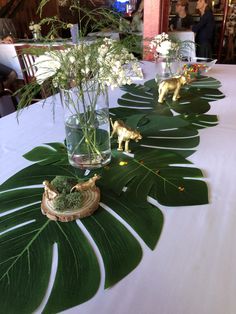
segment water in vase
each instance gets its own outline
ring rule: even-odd
[[[66,132],[67,149],[68,153],[69,161],[72,166],[83,169],[90,169],[99,168],[106,165],[110,162],[111,158],[110,137],[110,127],[108,111],[103,109],[97,110],[93,116],[86,117],[80,114],[79,117],[75,114],[68,117],[65,124]]]

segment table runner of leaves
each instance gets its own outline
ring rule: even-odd
[[[115,284],[132,271],[142,260],[142,248],[135,235],[138,235],[151,250],[155,248],[163,228],[164,218],[160,209],[147,201],[148,195],[161,204],[167,206],[183,206],[208,204],[208,190],[201,170],[193,166],[187,158],[194,153],[199,142],[199,129],[217,125],[217,116],[206,114],[210,107],[209,102],[222,99],[224,95],[219,91],[220,82],[211,77],[202,77],[198,80],[181,89],[181,99],[177,102],[172,102],[170,94],[164,104],[157,104],[158,93],[155,81],[151,80],[142,85],[133,85],[123,87],[125,93],[118,101],[119,107],[110,110],[112,120],[121,119],[131,127],[139,129],[144,138],[138,143],[131,143],[132,156],[116,151],[117,141],[112,139],[112,162],[104,168],[95,171],[103,177],[98,182],[101,192],[101,201],[99,209],[91,216],[77,222],[63,223],[51,221],[41,214],[40,206],[43,190],[42,183],[45,179],[50,181],[57,175],[72,177],[82,177],[86,174],[88,178],[94,175],[94,170],[88,174],[72,167],[68,163],[66,149],[63,143],[48,143],[34,149],[24,155],[32,164],[15,174],[0,186],[0,301],[2,313],[31,313],[40,306],[47,290],[52,269],[53,256],[56,256],[57,266],[55,279],[42,313],[55,313],[80,304],[93,297],[99,288],[101,277],[99,262],[93,247],[96,246],[101,255],[105,270],[105,289]],[[127,223],[132,230],[128,230]]]

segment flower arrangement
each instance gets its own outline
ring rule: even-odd
[[[61,90],[61,99],[65,112],[65,120],[67,147],[70,163],[76,167],[89,169],[101,167],[109,162],[111,157],[110,148],[110,136],[109,113],[107,103],[107,87],[113,89],[119,86],[132,83],[132,76],[142,78],[142,71],[136,58],[125,48],[119,42],[108,38],[104,38],[89,43],[83,40],[77,44],[58,50],[50,49],[37,58],[34,65],[37,70],[35,76],[37,84],[41,86],[47,81],[52,82],[51,86],[56,90]]]
[[[179,63],[186,57],[186,51],[193,48],[194,42],[188,40],[182,41],[170,36],[164,32],[157,35],[151,40],[149,45],[149,49],[154,55],[155,61],[161,61],[162,65],[160,71],[162,73],[157,75],[158,80],[164,77],[169,77],[174,76],[180,74],[182,70]]]
[[[61,46],[56,48],[47,44],[47,48],[39,55],[39,50],[35,51],[29,51],[29,53],[37,55],[34,65],[35,71],[35,79],[29,85],[25,86],[19,91],[20,95],[20,102],[17,108],[23,108],[29,104],[41,90],[45,94],[54,94],[60,91],[60,99],[64,109],[65,117],[66,142],[69,160],[73,166],[85,169],[99,168],[107,164],[111,159],[110,136],[110,126],[107,88],[113,89],[119,86],[132,83],[132,77],[138,78],[142,78],[142,72],[137,59],[124,47],[125,41],[115,41],[107,38],[88,41],[82,36],[87,33],[88,23],[91,29],[97,29],[102,28],[106,25],[116,25],[119,29],[120,21],[120,16],[109,11],[100,9],[89,11],[85,8],[81,7],[79,2],[74,4],[73,9],[78,9],[79,31],[78,35],[80,40],[73,45]],[[61,28],[68,28],[68,24],[55,18],[46,18],[40,22],[40,25],[47,24],[52,26],[50,31],[45,39],[56,33]],[[43,0],[40,11],[47,1]],[[35,28],[32,22],[31,29]],[[50,98],[58,101],[59,98]]]
[[[181,60],[186,49],[192,49],[195,44],[195,43],[189,40],[181,41],[163,32],[163,33],[156,35],[151,41],[149,45],[150,51],[154,53],[155,58],[159,58],[157,57],[162,56],[173,58],[180,60]]]
[[[136,58],[117,42],[111,39],[105,38],[104,39],[90,44],[82,41],[79,45],[75,45],[64,50],[50,50],[36,59],[35,65],[37,69],[35,77],[40,86],[45,80],[51,78],[55,88],[59,87],[63,89],[68,88],[68,82],[73,83],[74,86],[83,86],[89,83],[99,84],[101,89],[111,86],[112,89],[119,86],[132,83],[131,75],[128,75],[128,69],[132,69],[131,73],[137,77],[142,77],[142,72]]]
[[[155,36],[153,40],[151,40],[150,45],[150,50],[156,54],[159,55],[166,55],[164,56],[172,55],[177,53],[179,49],[179,44],[175,41],[169,37],[169,35],[163,32],[162,34],[159,34]]]
[[[33,22],[31,22],[29,26],[30,31],[31,30],[33,37],[34,41],[35,40],[41,39],[41,26],[40,24],[36,24]]]
[[[40,24],[36,24],[32,21],[31,23],[30,21],[29,29],[33,32],[39,33],[41,30],[41,25]]]

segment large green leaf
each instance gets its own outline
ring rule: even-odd
[[[151,249],[155,249],[154,248],[161,232],[163,223],[163,216],[161,212],[155,209],[157,208],[146,202],[139,203],[132,201],[134,200],[125,194],[127,193],[122,193],[119,198],[113,191],[109,191],[103,195],[101,200],[104,204],[108,204],[112,209],[115,212],[128,223]]]
[[[40,164],[50,164],[48,163],[57,164],[67,164],[67,153],[66,149],[64,145],[60,143],[49,143],[47,148],[44,146],[40,146],[35,148],[31,151],[25,154],[23,157],[33,162],[37,161]]]
[[[218,119],[216,115],[198,114],[200,115],[189,114],[191,115],[182,115],[181,118],[191,123],[191,127],[197,129],[201,129],[203,128],[216,126],[218,123]]]
[[[83,228],[74,222],[66,224],[50,221],[41,214],[40,205],[43,191],[43,187],[37,187],[46,179],[50,180],[56,175],[65,175],[70,177],[79,176],[70,165],[51,164],[51,158],[42,163],[42,155],[48,150],[50,156],[51,146],[58,146],[54,143],[43,149],[37,148],[27,154],[27,158],[37,160],[35,152],[39,152],[39,163],[34,164],[20,171],[1,185],[0,202],[0,212],[2,216],[0,220],[0,292],[1,310],[5,313],[13,313],[20,308],[26,313],[30,313],[38,307],[42,301],[47,289],[51,272],[53,254],[53,245],[56,245],[57,269],[50,295],[44,310],[45,313],[58,312],[86,301],[96,293],[100,283],[100,272],[98,260]],[[118,215],[139,235],[150,248],[154,248],[160,235],[163,223],[163,218],[159,209],[147,203],[140,208],[136,202],[128,200],[125,195],[118,200],[115,195],[104,187],[102,195],[103,207],[110,208],[108,211],[101,207],[93,216],[80,221],[90,234],[102,257],[105,269],[105,289],[119,281],[137,266],[142,257],[141,246],[132,234],[110,211],[114,211]],[[14,302],[9,302],[10,297],[14,295]]]
[[[114,153],[111,166],[108,167],[103,171],[101,185],[108,185],[116,194],[120,195],[125,187],[127,188],[126,195],[142,202],[146,200],[148,195],[152,195],[160,203],[164,205],[171,206],[206,204],[208,201],[207,190],[207,186],[205,182],[201,180],[195,180],[195,178],[203,178],[202,171],[193,167],[186,167],[182,166],[191,163],[180,155],[168,150],[150,149],[137,149],[133,157],[128,156],[121,153]],[[175,163],[175,166],[170,165]]]
[[[58,312],[86,301],[96,293],[100,283],[100,274],[99,263],[82,224],[92,238],[103,260],[105,271],[105,288],[109,287],[124,277],[138,265],[142,257],[142,251],[139,243],[132,233],[137,235],[153,250],[159,238],[163,224],[163,216],[159,209],[147,203],[147,194],[152,195],[156,183],[158,189],[167,185],[176,186],[177,191],[171,191],[175,203],[179,205],[190,203],[184,192],[181,199],[175,195],[178,191],[176,180],[186,176],[194,178],[202,176],[201,172],[194,168],[186,168],[172,167],[171,176],[168,170],[171,163],[178,163],[182,165],[189,163],[185,158],[170,151],[156,150],[144,148],[142,156],[141,150],[137,149],[133,158],[114,151],[112,164],[99,172],[103,177],[99,183],[102,193],[102,207],[92,216],[82,220],[78,226],[75,222],[64,224],[47,220],[41,213],[40,204],[43,190],[40,186],[45,179],[51,180],[55,175],[64,175],[70,177],[78,177],[84,173],[79,173],[67,164],[61,164],[54,154],[55,165],[50,157],[52,147],[64,147],[55,143],[37,148],[26,154],[27,158],[38,162],[20,171],[1,185],[0,206],[0,252],[2,252],[0,260],[0,288],[3,313],[12,313],[18,308],[23,308],[25,313],[30,313],[38,307],[43,299],[47,289],[51,273],[52,262],[56,244],[57,269],[48,300],[44,309],[44,313]],[[189,125],[185,121],[174,118],[173,125]],[[196,203],[207,202],[207,190],[205,192]],[[9,298],[14,294],[15,302],[9,306]],[[141,121],[136,119],[137,123],[144,123],[147,132],[148,128],[140,116]],[[121,161],[127,162],[127,166],[120,166]],[[133,170],[137,174],[133,177],[129,175]],[[143,195],[142,199],[136,196],[142,191]],[[145,185],[147,176],[151,184]],[[121,190],[127,186],[127,193]],[[154,168],[157,163],[159,167],[158,171]],[[153,171],[157,171],[157,176],[153,175]],[[159,126],[163,127],[162,119]],[[191,184],[199,182],[192,180]],[[163,174],[158,173],[162,168]],[[145,188],[139,184],[143,182]],[[168,202],[165,197],[163,203]],[[152,124],[150,129],[154,132]],[[28,288],[31,293],[26,293]],[[49,154],[47,159],[47,149]]]
[[[199,135],[197,130],[195,126],[193,127],[191,123],[188,119],[181,116],[162,116],[156,113],[140,113],[140,111],[132,115],[126,115],[126,109],[121,108],[121,112],[118,112],[118,109],[112,111],[112,113],[115,113],[116,117],[125,121],[126,124],[133,128],[137,128],[141,133],[143,138],[139,143],[131,142],[130,145],[131,150],[133,151],[142,144],[143,150],[147,146],[160,149],[171,149],[175,152],[177,152],[181,155],[186,157],[191,155],[195,151],[193,150],[199,143]],[[116,139],[112,141],[112,147],[117,147]]]
[[[209,101],[219,100],[225,97],[218,89],[221,85],[220,82],[213,78],[207,77],[201,77],[200,79],[182,87],[180,94],[181,94],[181,98],[177,101],[172,101],[172,95],[168,95],[164,103],[162,104],[158,103],[158,86],[154,79],[146,82],[145,81],[145,86],[142,86],[133,84],[124,88],[124,89],[127,92],[117,101],[120,106],[131,108],[138,108],[144,110],[150,110],[161,115],[172,115],[173,111],[177,113],[184,114],[202,114],[207,112],[210,108]]]
[[[24,313],[31,313],[41,302],[46,292],[51,271],[53,250],[53,244],[57,243],[58,265],[55,279],[49,299],[45,309],[45,313],[57,312],[85,301],[93,296],[99,287],[100,279],[100,271],[95,253],[78,225],[74,222],[65,224],[50,221],[41,214],[40,203],[32,204],[41,200],[43,189],[24,188],[0,194],[1,212],[6,213],[0,220],[0,274],[1,308],[4,313],[15,312],[17,308],[24,309]],[[112,215],[101,208],[92,217],[86,218],[82,222],[93,237],[102,256],[106,272],[105,287],[109,287],[121,279],[138,265],[142,256],[141,248],[137,241],[127,229]],[[153,247],[158,239],[160,232],[158,228],[157,235],[149,237]],[[14,303],[9,304],[9,296],[14,296]],[[144,227],[145,234],[149,233],[149,226]],[[155,225],[155,219],[152,224],[161,229],[162,225]],[[40,173],[37,177],[41,180]],[[43,166],[49,169],[51,166]],[[15,210],[12,214],[9,210]],[[4,289],[7,284],[8,289]],[[57,299],[60,294],[60,300]]]
[[[91,246],[88,241],[75,222],[68,224],[53,222],[43,217],[40,211],[40,204],[26,207],[11,215],[2,216],[0,223],[0,289],[1,293],[0,297],[2,313],[17,313],[19,308],[22,313],[31,313],[41,303],[46,291],[48,285],[51,272],[53,252],[53,244],[57,242],[57,248],[58,262],[56,276],[51,294],[45,309],[46,314],[59,311],[85,301],[93,296],[96,292],[98,288],[100,280],[100,272],[97,259]],[[14,302],[10,302],[10,298],[14,298]]]

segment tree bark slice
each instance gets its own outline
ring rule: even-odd
[[[89,216],[99,207],[100,197],[100,191],[98,187],[94,187],[94,188],[86,190],[81,192],[83,198],[81,206],[76,209],[66,209],[63,211],[58,211],[53,205],[53,200],[49,200],[44,193],[43,196],[41,204],[41,209],[42,213],[48,217],[50,219],[56,221],[67,222],[83,218]]]

